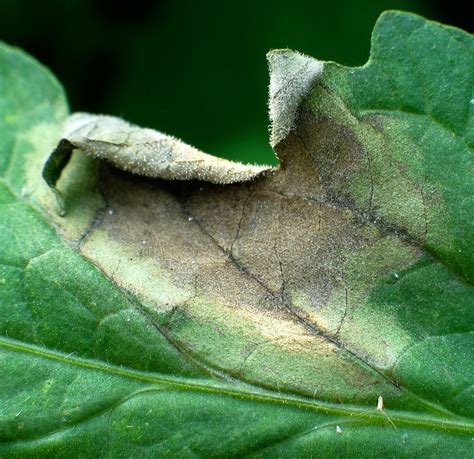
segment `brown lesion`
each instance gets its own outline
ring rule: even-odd
[[[287,291],[310,291],[315,313],[328,301],[335,286],[339,289],[341,275],[347,268],[345,255],[371,244],[360,227],[367,223],[358,221],[348,209],[339,207],[323,193],[328,173],[315,170],[314,153],[322,145],[319,133],[309,135],[310,126],[301,121],[299,130],[291,134],[278,148],[284,150],[281,169],[271,176],[240,184],[222,186],[193,181],[189,182],[173,182],[142,179],[109,168],[102,185],[109,207],[114,209],[114,218],[95,222],[94,229],[101,225],[111,238],[125,245],[137,248],[137,256],[156,258],[164,268],[170,271],[178,284],[188,284],[197,274],[202,290],[233,304],[239,297],[252,304],[262,304],[247,298],[263,298],[263,305],[281,308]],[[331,171],[346,168],[352,159],[342,158],[344,148],[348,148],[349,137],[342,136]],[[236,282],[234,269],[248,281]],[[247,295],[237,294],[235,286],[242,283],[242,289]],[[329,129],[326,120],[320,128]],[[140,244],[146,240],[146,249]]]
[[[356,204],[350,193],[350,187],[355,179],[364,184],[366,191],[366,197],[365,202],[361,209],[365,212],[371,213],[374,187],[371,156],[369,151],[358,141],[353,131],[349,128],[324,115],[318,117],[308,108],[300,113],[298,128],[295,134],[301,143],[303,151],[298,154],[308,157],[311,162],[311,167],[318,179],[320,198],[328,203],[343,207],[352,207]]]
[[[176,302],[174,313],[190,309],[197,314],[200,299],[236,310],[251,323],[264,317],[273,323],[275,329],[300,330],[295,343],[282,337],[279,346],[290,343],[289,352],[300,352],[309,336],[345,357],[348,365],[356,364],[360,370],[391,385],[389,378],[367,363],[366,357],[342,339],[340,332],[343,322],[350,319],[351,309],[358,305],[349,303],[346,275],[349,269],[348,256],[370,246],[385,233],[383,228],[376,228],[374,232],[365,231],[366,225],[373,225],[363,212],[358,212],[348,198],[333,199],[331,187],[344,185],[349,173],[358,173],[358,164],[354,165],[357,146],[349,134],[338,135],[338,127],[325,120],[310,134],[315,121],[303,117],[298,130],[291,133],[277,148],[281,158],[281,168],[273,174],[244,183],[224,186],[195,181],[181,182],[147,179],[127,174],[105,165],[101,181],[101,189],[108,208],[113,209],[113,217],[103,212],[86,234],[81,246],[89,258],[93,255],[86,242],[96,232],[106,233],[107,238],[133,251],[133,263],[150,260],[164,270],[177,288],[189,287],[196,295],[187,302]],[[114,275],[116,283],[127,290],[128,279],[107,265],[107,257],[102,255],[98,261],[105,272]],[[335,148],[334,156],[330,163],[320,165],[320,156],[329,148]],[[180,346],[187,346],[173,335],[174,321],[166,321],[165,332]],[[333,306],[334,292],[344,289],[346,293],[336,312]],[[304,304],[293,301],[296,292],[305,292],[309,295]],[[334,136],[334,141],[323,140],[325,131]],[[327,314],[331,316],[332,327],[325,326]],[[328,177],[335,175],[334,184]]]
[[[371,243],[346,211],[325,205],[311,197],[296,194],[288,195],[278,193],[269,179],[225,187],[196,182],[184,183],[147,181],[111,170],[104,178],[104,191],[110,207],[114,209],[113,219],[97,223],[111,238],[129,247],[136,247],[136,257],[155,258],[171,274],[176,285],[198,284],[201,295],[227,304],[242,305],[258,310],[283,311],[311,332],[335,340],[334,331],[322,329],[316,316],[324,312],[324,306],[331,296],[333,288],[340,288],[342,274],[346,269],[345,254]],[[309,308],[301,309],[292,304],[290,292],[297,290],[311,292]],[[325,223],[320,228],[317,223],[320,219]],[[146,248],[141,245],[143,239],[147,241]]]

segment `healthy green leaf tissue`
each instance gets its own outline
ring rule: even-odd
[[[269,52],[271,143],[279,160],[279,168],[247,166],[211,157],[169,136],[134,127],[117,118],[75,114],[70,119],[62,87],[46,69],[16,48],[0,44],[0,457],[469,457],[473,455],[474,303],[474,40],[470,34],[405,13],[389,12],[382,15],[373,30],[371,57],[364,67],[350,68],[317,60],[286,49]]]

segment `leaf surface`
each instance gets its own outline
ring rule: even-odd
[[[42,165],[60,138],[68,108],[61,88],[49,73],[29,57],[3,44],[0,48],[0,201],[2,220],[0,263],[0,398],[0,455],[14,456],[240,456],[308,457],[312,456],[423,457],[435,454],[460,457],[472,455],[473,413],[473,194],[473,40],[469,34],[407,14],[393,12],[382,15],[373,32],[371,58],[365,66],[355,69],[318,61],[286,49],[270,52],[272,143],[280,161],[280,169],[247,182],[229,185],[158,180],[134,176],[75,153],[58,182],[68,212],[65,218],[57,217],[51,193],[41,178]],[[377,411],[378,397],[382,396],[385,408]]]

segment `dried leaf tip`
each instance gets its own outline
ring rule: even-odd
[[[300,103],[311,88],[313,82],[322,75],[323,69],[323,63],[315,59],[294,51],[286,49],[272,50],[267,55],[270,75],[269,96],[269,115],[271,123],[270,143],[273,148],[280,142],[285,139],[293,127]]]
[[[202,180],[217,184],[228,184],[250,180],[269,168],[264,166],[249,165],[223,159],[202,152],[176,138],[151,129],[138,127],[116,117],[95,115],[84,113],[78,113],[71,116],[67,121],[64,137],[76,148],[91,156],[107,160],[119,168],[140,175],[171,180]]]
[[[175,138],[153,130],[135,126],[119,118],[85,113],[75,113],[67,119],[62,140],[47,160],[43,172],[44,178],[56,196],[61,216],[65,213],[64,200],[56,186],[62,171],[68,162],[73,150],[77,149],[90,156],[106,160],[121,169],[139,175],[170,180],[201,180],[216,184],[228,184],[252,180],[264,172],[274,170],[270,167],[244,164],[220,158],[204,153],[189,145]]]

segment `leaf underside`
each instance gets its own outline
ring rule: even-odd
[[[281,168],[248,182],[229,185],[144,179],[75,153],[57,184],[68,212],[63,219],[55,214],[56,205],[40,175],[44,162],[61,137],[68,110],[63,90],[46,69],[16,49],[0,45],[0,241],[0,457],[138,456],[205,457],[223,456],[330,457],[430,456],[465,457],[472,455],[473,418],[474,202],[473,192],[474,101],[474,45],[471,35],[409,14],[391,12],[383,14],[374,28],[370,61],[361,68],[346,68],[333,63],[322,63],[285,49],[270,53],[272,140]],[[53,167],[54,185],[67,161]],[[376,410],[378,397],[383,396],[385,410]]]

